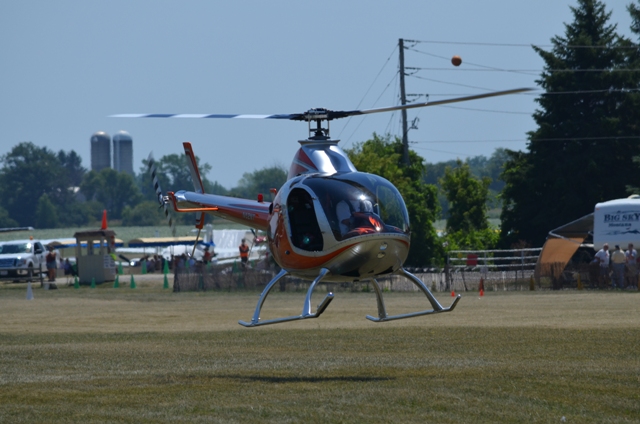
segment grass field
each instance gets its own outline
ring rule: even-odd
[[[251,319],[258,292],[173,293],[162,289],[161,281],[138,281],[138,289],[102,287],[74,289],[66,286],[56,290],[34,289],[35,300],[27,301],[25,284],[0,284],[0,422],[227,422],[352,422],[385,423],[533,422],[622,423],[640,422],[640,294],[633,292],[566,291],[562,292],[490,292],[480,299],[476,292],[465,295],[453,313],[378,324],[364,319],[365,314],[377,314],[374,294],[341,292],[319,319],[248,329],[238,326],[237,319]],[[263,319],[300,313],[305,293],[273,293],[264,306]],[[385,293],[388,312],[397,313],[426,308],[427,300],[417,293]],[[440,301],[447,306],[452,298],[439,294]]]

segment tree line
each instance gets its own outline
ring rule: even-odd
[[[409,211],[413,241],[408,263],[418,266],[441,263],[448,248],[476,249],[521,246],[541,246],[550,230],[592,212],[595,203],[639,193],[640,182],[640,0],[627,5],[635,40],[619,34],[604,3],[597,0],[579,0],[572,10],[574,21],[565,24],[565,33],[552,38],[552,49],[532,48],[546,63],[537,83],[544,90],[536,100],[538,107],[533,116],[538,128],[527,134],[528,142],[524,152],[498,148],[490,158],[484,156],[429,165],[414,151],[410,152],[410,166],[404,166],[401,159],[402,143],[398,138],[373,134],[372,138],[346,151],[359,171],[378,174],[392,182],[402,194]],[[76,152],[54,152],[24,141],[1,158],[0,179],[0,227],[32,225],[41,228],[84,225],[100,219],[102,210],[107,208],[110,217],[126,225],[157,225],[163,221],[148,174],[146,160],[135,177],[109,169],[98,172],[85,170]],[[282,166],[272,166],[244,174],[236,187],[228,189],[205,178],[211,167],[205,163],[198,163],[208,193],[253,198],[285,183],[287,172]],[[193,187],[184,155],[165,155],[157,161],[159,182],[166,192]],[[489,209],[500,209],[500,231],[488,226]],[[433,223],[439,218],[446,218],[446,232],[438,236]],[[189,224],[192,217],[180,214]]]
[[[597,202],[625,197],[636,192],[632,187],[640,187],[640,173],[636,162],[640,152],[640,0],[629,4],[627,10],[632,19],[631,31],[635,40],[618,34],[616,25],[610,23],[611,13],[601,1],[579,0],[577,6],[571,8],[574,18],[573,22],[565,24],[565,35],[552,37],[552,48],[548,50],[533,47],[544,61],[544,69],[537,82],[544,91],[536,100],[539,106],[533,115],[538,128],[528,134],[527,151],[509,151],[503,175],[505,186],[502,192],[503,205],[501,217],[502,233],[501,242],[503,246],[517,244],[542,245],[549,231],[592,212]]]
[[[163,217],[158,208],[157,198],[148,171],[148,160],[143,160],[138,173],[134,176],[108,168],[97,171],[89,171],[83,166],[81,157],[73,150],[66,152],[62,150],[56,153],[45,147],[40,147],[31,142],[21,142],[8,153],[0,158],[0,191],[3,201],[0,207],[0,227],[31,226],[38,228],[77,227],[100,221],[103,210],[107,209],[110,220],[121,221],[122,225],[156,225],[162,223]],[[270,188],[280,188],[286,180],[287,171],[283,166],[275,165],[245,173],[236,186],[228,190],[217,182],[212,182],[206,177],[212,166],[197,159],[206,193],[256,199],[259,192],[268,197]],[[157,178],[165,193],[193,187],[185,155],[171,154],[156,160]],[[447,166],[457,166],[455,161],[420,167],[413,177],[426,182],[431,178],[443,176]],[[471,158],[467,164],[491,162],[498,152],[489,160],[483,157]],[[480,176],[488,172],[484,166],[476,166],[472,169]],[[422,163],[423,159],[413,152],[416,162]],[[441,205],[433,210],[438,211],[446,209]],[[191,222],[191,217],[186,217],[186,221]],[[438,213],[433,219],[440,218]],[[380,139],[374,134],[374,140]],[[368,172],[377,172],[375,168]]]
[[[77,227],[100,222],[103,210],[107,210],[110,221],[124,225],[135,225],[140,226],[161,224],[163,219],[149,173],[147,160],[143,160],[138,174],[132,175],[109,168],[98,171],[88,170],[82,166],[82,158],[74,151],[66,152],[62,150],[57,153],[46,147],[40,147],[31,142],[21,142],[0,158],[0,195],[3,200],[0,206],[0,227],[32,226],[38,228]],[[268,193],[271,187],[280,187],[286,179],[287,172],[280,166],[267,167],[244,175],[235,188],[227,189],[217,182],[211,182],[206,176],[211,169],[210,165],[197,159],[207,193],[253,198],[259,193]],[[156,161],[158,180],[165,193],[193,187],[185,155],[172,154],[164,156]],[[178,214],[177,220],[191,223],[193,217]]]
[[[435,264],[441,260],[445,248],[481,249],[541,246],[551,230],[593,212],[596,203],[640,193],[640,57],[640,0],[628,4],[626,8],[632,19],[631,31],[635,40],[617,33],[617,25],[610,23],[611,13],[601,0],[578,0],[576,6],[571,8],[574,20],[565,24],[565,34],[551,38],[552,48],[547,50],[532,45],[533,50],[545,61],[544,69],[536,82],[544,91],[536,100],[539,106],[533,115],[538,129],[527,133],[528,141],[525,151],[502,150],[487,162],[484,173],[472,172],[473,160],[444,165],[444,173],[429,175],[436,167],[422,164],[420,157],[412,157],[412,170],[399,169],[384,175],[391,180],[397,175],[406,176],[422,165],[423,180],[413,189],[424,194],[423,203],[437,212],[438,205],[433,196],[446,197],[447,216],[446,233],[434,242],[432,220],[417,216],[410,192],[403,193],[409,209],[414,239],[408,263],[416,265]],[[487,211],[492,202],[492,189],[501,208],[500,231],[493,231],[487,223]],[[388,149],[396,151],[402,147],[400,141],[380,140],[373,138],[349,153],[355,155],[366,155],[368,144],[386,144]],[[431,189],[436,182],[440,185],[439,194]],[[369,169],[378,169],[378,165],[371,164]],[[413,250],[415,243],[419,243],[421,248]]]

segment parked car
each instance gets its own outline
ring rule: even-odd
[[[46,256],[45,249],[41,242],[36,240],[16,240],[12,241],[0,242],[0,278],[30,277],[37,273],[41,269],[46,273]]]

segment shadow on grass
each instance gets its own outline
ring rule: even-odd
[[[235,380],[239,382],[287,383],[314,383],[337,382],[368,382],[391,381],[397,379],[394,377],[361,376],[279,376],[257,375],[229,374],[204,374],[200,375],[188,375],[180,377],[176,376],[156,376],[158,382],[169,383],[175,383],[181,381],[186,381],[193,382],[205,380],[222,379]]]
[[[288,377],[282,376],[267,376],[227,375],[217,375],[216,378],[235,379],[233,380],[270,383],[320,383],[337,381],[338,382],[365,382],[388,381],[393,380],[396,378],[386,377],[349,376],[292,376]]]

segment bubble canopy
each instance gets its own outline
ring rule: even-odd
[[[403,200],[397,189],[387,180],[379,176],[371,174],[358,172],[335,174],[328,176],[314,175],[304,179],[303,184],[310,188],[317,198],[330,225],[334,235],[338,241],[360,235],[378,233],[394,233],[409,234],[409,220],[407,210]]]

